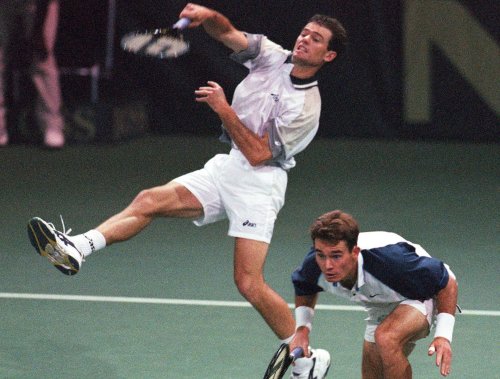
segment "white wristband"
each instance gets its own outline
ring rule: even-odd
[[[438,337],[442,337],[447,339],[451,344],[453,332],[455,320],[454,316],[448,313],[439,313],[436,318],[436,325],[435,329],[434,338]]]
[[[296,329],[302,326],[303,326],[307,327],[311,332],[312,328],[312,322],[314,315],[314,309],[306,306],[300,306],[295,309],[296,327]]]

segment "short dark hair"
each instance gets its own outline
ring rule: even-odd
[[[338,56],[342,54],[345,50],[348,42],[347,32],[343,25],[336,19],[332,17],[325,15],[320,14],[316,14],[310,18],[309,22],[313,22],[318,24],[328,29],[332,32],[332,36],[328,44],[328,49],[336,52]]]
[[[349,214],[339,210],[335,210],[326,213],[318,217],[313,223],[310,228],[310,233],[312,240],[319,239],[323,240],[329,243],[336,244],[341,241],[345,241],[347,246],[350,251],[356,246],[359,233],[359,227],[357,221]]]

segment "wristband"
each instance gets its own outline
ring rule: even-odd
[[[455,321],[455,317],[448,313],[439,313],[436,318],[436,325],[435,329],[434,338],[438,337],[442,337],[447,339],[451,344],[452,338],[454,325]]]
[[[303,326],[307,327],[311,332],[312,328],[312,322],[314,315],[314,309],[306,306],[300,306],[295,309],[296,326],[296,330],[297,329],[302,326]]]

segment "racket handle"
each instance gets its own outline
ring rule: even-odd
[[[181,30],[186,28],[191,22],[192,21],[188,18],[180,18],[173,26],[174,29],[179,29]]]
[[[302,348],[300,347],[296,347],[290,354],[290,356],[292,359],[294,361],[299,358],[301,358],[304,354],[304,352]]]

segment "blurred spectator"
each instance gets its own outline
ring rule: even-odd
[[[27,57],[27,67],[37,93],[35,108],[35,119],[44,135],[44,145],[49,148],[60,148],[64,146],[65,140],[63,132],[64,120],[61,111],[62,100],[59,79],[59,73],[54,53],[59,17],[59,0],[0,0],[0,146],[8,145],[9,137],[6,122],[6,69],[10,52],[6,50],[14,39],[21,41],[15,44],[15,56],[20,57]],[[16,62],[15,69],[25,69],[23,64]]]

